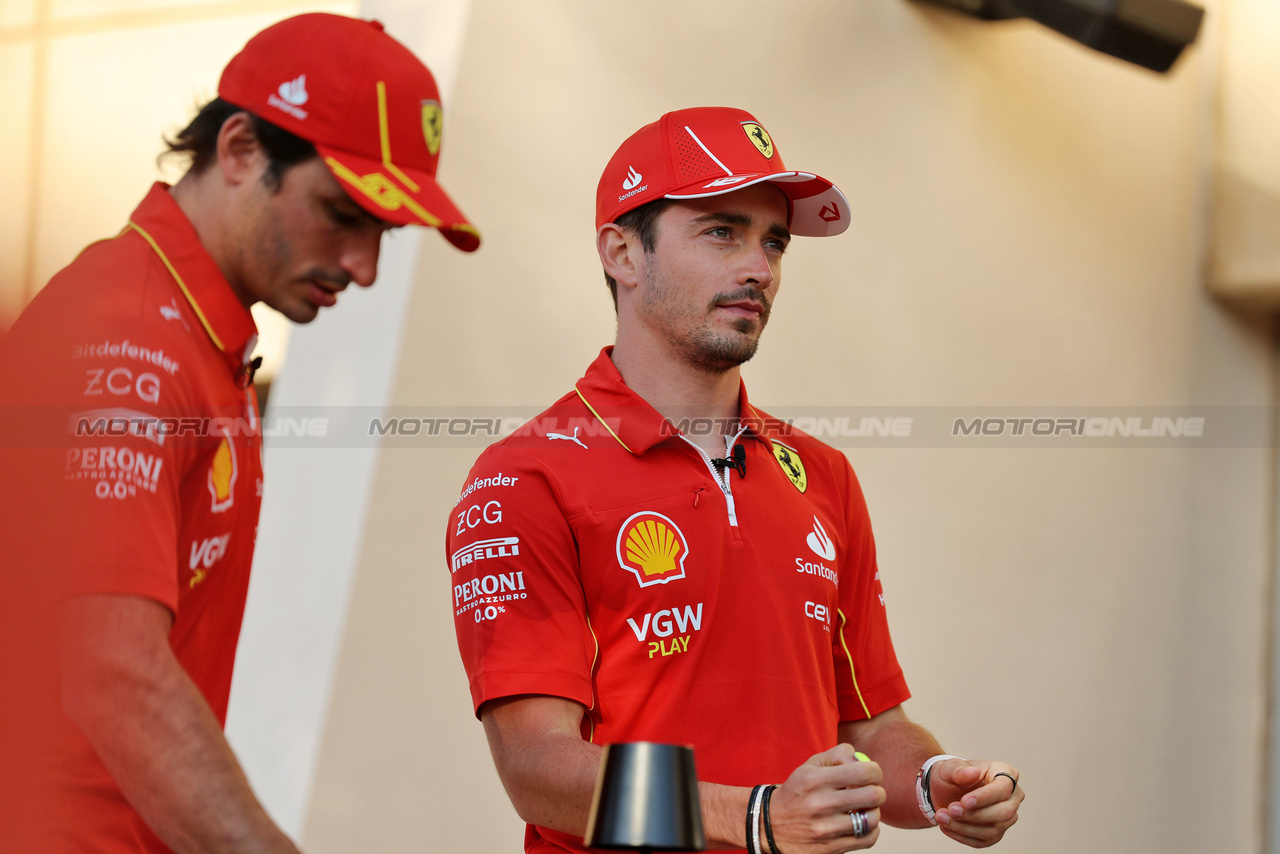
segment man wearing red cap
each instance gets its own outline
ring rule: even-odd
[[[952,758],[901,710],[909,694],[890,639],[868,513],[857,479],[844,455],[770,417],[749,403],[738,367],[753,356],[778,291],[781,261],[792,235],[830,236],[846,230],[851,212],[843,194],[826,179],[786,168],[768,131],[749,113],[724,107],[671,112],[626,140],[605,168],[597,194],[597,246],[618,313],[617,343],[604,349],[570,393],[515,435],[489,448],[475,464],[449,522],[447,551],[459,647],[500,776],[527,828],[528,851],[580,851],[602,744],[637,740],[694,745],[708,846],[785,854],[846,851],[874,845],[881,820],[902,827],[940,826],[944,834],[976,848],[994,844],[1014,822],[1023,794],[1010,764]]]
[[[5,420],[6,492],[0,561],[8,578],[35,606],[56,612],[58,657],[57,699],[32,689],[24,713],[39,726],[42,749],[27,756],[43,773],[30,788],[38,791],[20,844],[3,850],[130,852],[291,852],[297,850],[260,807],[223,736],[231,674],[245,601],[262,492],[261,441],[250,359],[257,335],[249,307],[262,301],[297,322],[310,322],[350,284],[373,285],[382,234],[397,225],[431,225],[464,252],[478,248],[480,236],[436,182],[442,116],[438,89],[430,71],[376,22],[310,13],[283,21],[256,35],[224,69],[217,95],[169,146],[192,159],[190,169],[174,187],[156,183],[117,237],[90,245],[39,294],[5,339],[0,356],[0,401],[23,417]],[[39,677],[45,626],[31,618],[30,658],[13,672]],[[12,578],[41,579],[23,588]]]

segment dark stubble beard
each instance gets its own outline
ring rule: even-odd
[[[716,294],[704,308],[704,325],[696,329],[691,335],[671,338],[671,342],[687,363],[708,373],[719,374],[730,370],[750,360],[757,352],[760,337],[769,318],[771,303],[764,291],[751,285]],[[757,322],[741,317],[732,323],[732,328],[742,335],[723,335],[709,325],[709,316],[717,306],[738,302],[747,299],[758,302],[763,310]],[[649,285],[647,302],[653,307],[664,306],[679,306],[682,301],[677,287],[663,277],[655,276],[648,270],[646,276]],[[753,327],[758,322],[759,326],[758,334],[751,336]]]

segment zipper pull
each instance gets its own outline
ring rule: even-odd
[[[693,497],[693,507],[696,509],[698,506],[701,492],[705,491],[705,487],[699,487],[694,490]]]

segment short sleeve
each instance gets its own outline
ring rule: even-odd
[[[1,359],[6,373],[22,363],[23,381],[9,384],[4,392],[8,412],[20,418],[26,429],[9,431],[11,453],[29,449],[20,487],[30,499],[23,516],[30,521],[22,553],[33,571],[56,573],[60,595],[123,594],[150,598],[176,611],[181,472],[187,452],[155,426],[188,405],[171,342],[153,326],[117,313],[89,317],[60,301],[33,302],[32,306],[11,332]]]
[[[845,459],[845,495],[846,553],[840,573],[839,596],[839,631],[834,634],[833,643],[840,721],[868,719],[905,701],[910,695],[893,647],[877,561],[875,544],[864,496],[852,468]]]
[[[592,672],[596,651],[587,616],[576,541],[559,502],[552,474],[525,452],[497,444],[484,453],[472,469],[448,521],[446,556],[458,646],[467,673],[475,712],[488,700],[525,693],[567,697],[587,707],[592,706]]]

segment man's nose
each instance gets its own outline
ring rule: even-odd
[[[340,260],[340,264],[353,283],[362,287],[370,287],[376,279],[382,233],[379,231],[353,236],[344,247]]]
[[[739,284],[746,284],[753,281],[761,290],[767,288],[774,282],[775,274],[773,263],[773,259],[762,245],[744,249],[741,265],[739,269]]]

